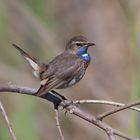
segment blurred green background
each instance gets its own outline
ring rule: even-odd
[[[68,40],[75,35],[84,35],[97,46],[89,50],[92,57],[92,61],[85,76],[80,83],[75,86],[68,89],[58,90],[60,92],[69,99],[101,99],[126,103],[133,102],[140,99],[140,46],[139,48],[140,42],[140,0],[60,0],[62,1],[54,0],[1,0],[0,3],[0,80],[1,84],[10,82],[14,84],[36,88],[39,88],[39,81],[33,76],[30,68],[26,62],[12,46],[11,44],[15,43],[34,56],[38,57],[43,62],[49,62],[53,57],[62,52]],[[18,139],[23,140],[60,140],[57,128],[55,123],[53,107],[49,102],[33,97],[22,95],[6,93],[1,93],[0,98],[7,112]],[[88,123],[76,117],[69,115],[64,116],[64,112],[60,114],[60,123],[66,140],[96,140],[107,139],[104,132]],[[130,135],[140,137],[140,122],[139,120],[140,114],[129,110],[118,113],[107,118],[105,121],[115,128],[116,128]],[[84,105],[83,108],[95,115],[108,110],[112,109],[112,107],[100,105]],[[0,114],[0,140],[11,140],[9,133]]]

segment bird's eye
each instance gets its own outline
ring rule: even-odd
[[[77,46],[81,46],[81,44],[80,43],[76,43]]]

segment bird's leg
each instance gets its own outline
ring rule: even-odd
[[[40,96],[42,98],[46,99],[54,104],[54,108],[57,109],[58,109],[58,107],[62,101],[67,100],[65,97],[53,90],[48,92],[47,93]]]
[[[50,92],[57,95],[63,99],[61,100],[67,100],[64,96],[53,90],[50,91]]]

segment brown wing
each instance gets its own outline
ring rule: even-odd
[[[37,92],[36,94],[37,96],[41,96],[45,94],[49,91],[53,89],[56,89],[64,85],[72,79],[73,79],[75,75],[79,72],[79,67],[78,69],[77,65],[75,65],[70,67],[66,69],[64,70],[66,71],[62,71],[60,72],[59,70],[59,73],[57,72],[53,75],[47,78],[49,79],[46,79],[46,84],[42,85],[41,86]]]
[[[30,65],[32,67],[34,75],[38,78],[39,77],[41,72],[45,71],[47,68],[46,66],[38,61],[39,60],[35,58],[30,56],[29,54],[24,51],[19,47],[15,44],[12,45],[21,53],[21,54],[27,61]]]
[[[51,89],[55,89],[64,84],[65,84],[66,81],[63,81],[59,79],[53,79],[53,81],[52,82],[48,81],[45,85],[41,85],[39,89],[36,94],[37,96],[41,96],[47,93],[47,92],[53,90]]]

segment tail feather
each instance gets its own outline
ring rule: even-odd
[[[35,58],[30,56],[30,55],[23,50],[15,44],[12,45],[21,53],[21,54],[27,61],[33,69],[34,71],[33,72],[36,77],[39,77],[40,73],[42,73],[45,69],[46,71],[46,66],[42,63],[39,62],[38,59]]]

